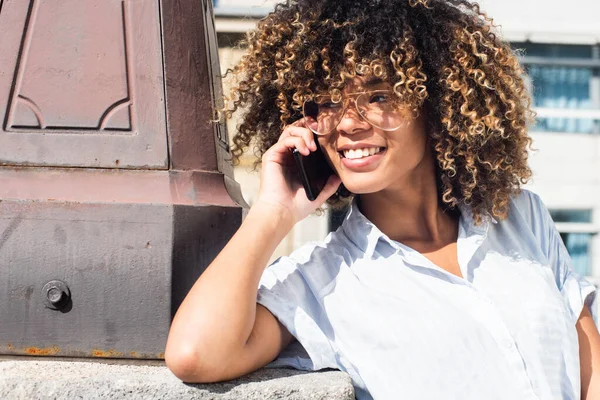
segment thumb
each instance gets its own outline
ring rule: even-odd
[[[330,197],[336,192],[342,182],[340,178],[335,174],[331,174],[322,190],[315,201],[317,204],[322,204]]]

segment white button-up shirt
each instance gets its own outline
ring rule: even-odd
[[[498,221],[488,218],[477,227],[468,208],[461,208],[457,246],[462,278],[446,272],[418,252],[387,237],[353,205],[342,226],[322,242],[307,244],[288,257],[282,257],[266,269],[261,280],[257,301],[269,309],[298,340],[281,354],[271,366],[288,366],[308,370],[334,368],[347,372],[352,379],[358,399],[442,399],[479,400],[580,399],[580,371],[576,322],[585,303],[594,311],[595,287],[573,271],[568,254],[545,207],[537,195],[525,190],[511,201],[508,219]]]

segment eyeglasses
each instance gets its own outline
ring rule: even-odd
[[[327,135],[337,128],[352,100],[359,116],[370,124],[385,131],[392,131],[398,129],[405,120],[400,110],[398,99],[391,90],[374,90],[362,92],[348,93],[344,96],[338,95],[318,95],[311,99],[304,102],[303,107],[303,112],[306,127],[317,135]]]

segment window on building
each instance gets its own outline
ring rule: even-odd
[[[521,61],[527,72],[531,92],[533,96],[533,104],[537,114],[537,123],[533,130],[551,132],[588,133],[600,133],[600,47],[589,45],[567,45],[530,43],[512,43],[512,46],[522,54]]]
[[[577,273],[583,276],[588,276],[592,275],[591,264],[591,243],[593,235],[597,233],[592,223],[592,210],[571,210],[561,209],[559,210],[550,210],[550,213],[573,262],[573,266]]]

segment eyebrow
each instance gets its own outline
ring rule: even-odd
[[[379,77],[370,77],[370,78],[366,80],[362,86],[364,87],[368,86],[372,86],[383,83],[385,82]]]

